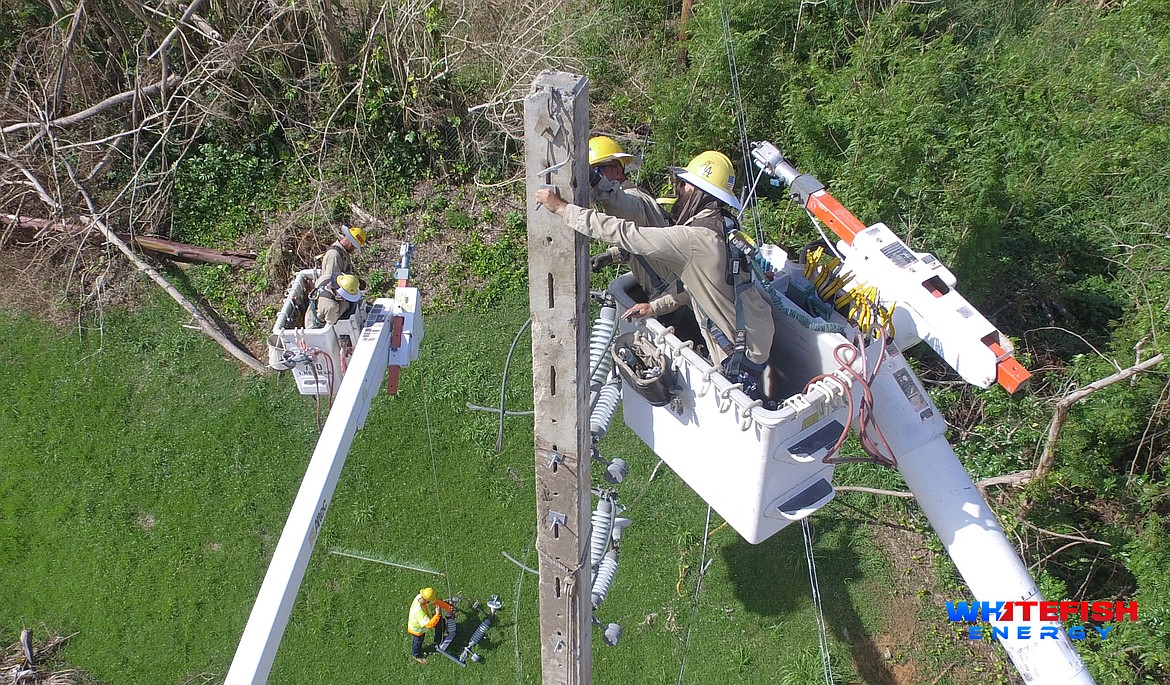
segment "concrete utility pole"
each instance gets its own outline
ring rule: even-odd
[[[561,196],[577,205],[588,206],[588,80],[580,75],[546,70],[537,76],[525,101],[525,128],[532,335],[537,523],[537,546],[539,561],[541,658],[544,685],[586,685],[591,682],[592,652],[589,549],[591,459],[588,416],[589,257],[588,238],[568,228],[561,218],[534,202],[535,191],[543,185],[555,185]]]

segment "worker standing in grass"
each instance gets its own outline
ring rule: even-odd
[[[443,611],[451,611],[452,607],[449,603],[437,598],[434,588],[426,587],[421,589],[413,601],[409,611],[407,628],[408,632],[413,638],[411,649],[411,654],[418,663],[424,664],[428,661],[423,655],[422,648],[426,630],[435,629],[434,641],[436,645],[440,645],[446,634],[446,624],[443,618]]]
[[[715,365],[721,365],[726,376],[753,399],[765,399],[764,375],[775,330],[770,305],[761,289],[754,287],[745,255],[731,249],[726,235],[739,227],[734,211],[742,207],[734,192],[734,170],[730,159],[716,151],[707,151],[693,158],[685,168],[673,168],[679,192],[670,226],[644,226],[568,203],[550,188],[538,189],[535,200],[564,218],[569,227],[590,237],[597,238],[636,254],[656,259],[680,277],[691,297]],[[641,303],[630,310],[636,316],[647,316],[653,313],[649,304]]]

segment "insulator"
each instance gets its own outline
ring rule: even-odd
[[[456,627],[456,620],[453,613],[452,613],[445,618],[446,634],[442,642],[436,648],[445,652],[453,641],[455,637]]]
[[[483,638],[493,621],[494,615],[490,615],[484,619],[473,633],[470,639],[467,649],[471,649]]]
[[[612,586],[618,567],[617,550],[610,550],[601,560],[595,577],[593,581],[591,595],[592,605],[594,609],[598,608],[605,600]]]
[[[602,307],[599,316],[595,321],[592,329],[589,346],[590,367],[593,371],[590,380],[590,386],[599,386],[604,383],[612,367],[612,358],[609,352],[609,348],[614,336],[617,325],[617,312],[615,307]]]
[[[628,466],[625,460],[619,458],[615,458],[609,462],[604,472],[604,477],[606,481],[615,484],[621,484],[628,473]]]
[[[597,507],[593,512],[591,517],[592,529],[590,536],[591,566],[597,566],[609,546],[610,538],[615,514],[613,501],[604,497],[599,500]]]
[[[597,441],[605,435],[615,415],[621,400],[621,379],[615,376],[602,386],[593,407],[590,418],[590,432]],[[607,357],[611,364],[613,358]]]

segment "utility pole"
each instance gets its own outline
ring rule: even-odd
[[[588,415],[589,255],[587,238],[569,228],[561,218],[534,202],[535,191],[545,185],[555,186],[563,198],[582,207],[589,204],[588,165],[588,80],[580,75],[546,70],[537,76],[525,101],[525,127],[530,297],[532,336],[537,523],[542,681],[544,685],[587,685],[591,683],[592,627],[589,548],[591,460]]]

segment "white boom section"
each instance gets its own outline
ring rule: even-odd
[[[423,331],[417,288],[398,287],[393,300],[384,298],[377,299],[368,315],[301,485],[226,678],[225,685],[258,685],[266,682],[278,647],[339,477],[356,432],[363,425],[372,400],[388,366],[405,366],[416,358]],[[395,319],[402,317],[401,342],[392,347]]]
[[[925,390],[898,350],[892,346],[871,386],[874,420],[897,458],[898,469],[978,602],[1043,601],[1038,589],[989,507],[945,438],[946,424]],[[1035,621],[1003,623],[1012,628],[1007,640],[1000,640],[1027,685],[1091,685],[1095,683],[1060,623]],[[1058,628],[1058,638],[1036,639],[1041,625]],[[1032,639],[1018,639],[1015,626],[1031,626]],[[870,347],[871,365],[876,362],[877,345]]]

